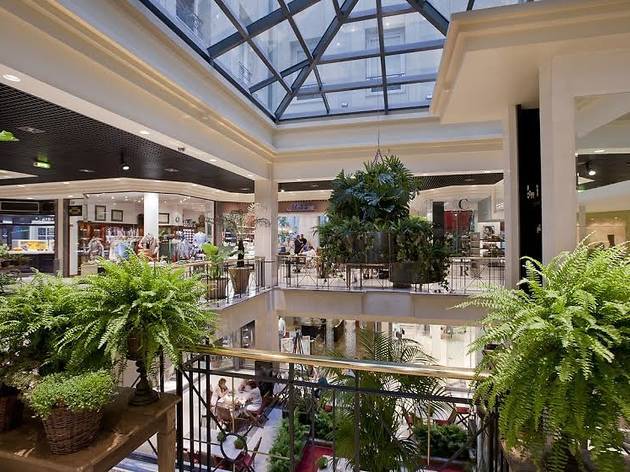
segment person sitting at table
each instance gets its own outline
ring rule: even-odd
[[[223,398],[229,394],[229,389],[227,385],[227,382],[225,378],[220,378],[218,383],[214,390],[214,400],[215,404],[221,400]]]
[[[248,383],[249,383],[248,379],[243,378],[237,388],[237,392],[239,393],[243,393],[247,391],[248,389]]]
[[[262,396],[259,388],[256,382],[251,379],[247,384],[247,390],[246,388],[247,396],[245,402],[247,412],[254,412],[259,411],[262,405]]]

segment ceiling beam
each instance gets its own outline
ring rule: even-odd
[[[249,37],[252,38],[272,28],[286,19],[283,9],[279,8],[266,15],[246,26]],[[236,47],[244,42],[242,35],[238,32],[232,34],[220,41],[210,46],[207,51],[209,55],[213,59]],[[294,0],[286,4],[291,15],[294,15],[319,2],[321,0]]]
[[[384,46],[384,55],[387,56],[442,49],[445,41],[444,39],[438,39],[434,40],[422,41],[413,43],[396,45]],[[325,55],[320,59],[319,64],[326,64],[349,61],[378,57],[381,53],[379,48],[373,48],[360,51],[353,51],[349,52]]]
[[[305,59],[279,72],[282,77],[285,77],[299,71],[304,67],[308,65],[308,59]],[[253,85],[249,89],[250,93],[254,93],[259,90],[277,81],[273,75]]]
[[[291,92],[285,95],[275,112],[276,120],[280,118],[300,89],[310,74],[317,65],[323,54],[338,32],[346,19],[358,1],[359,0],[345,0],[340,7],[340,14],[336,14],[317,44],[312,55],[313,59],[308,66],[304,67],[298,74],[291,87]]]
[[[288,14],[288,10],[286,4],[284,0],[278,0],[278,2],[287,15],[287,20],[289,23],[308,61],[313,61],[312,55],[293,17]],[[322,88],[322,84],[321,77],[316,66],[315,66],[314,71],[320,92]],[[322,91],[321,96],[323,101],[328,114],[330,111],[330,107],[326,96]]]
[[[401,3],[401,4],[382,6],[381,11],[383,17],[388,17],[410,13],[417,11],[407,3]],[[377,10],[374,8],[353,12],[348,17],[346,21],[348,23],[368,20],[377,18]]]
[[[383,87],[382,77],[360,81],[331,84],[324,84],[322,90],[325,93],[330,93],[373,88],[378,88]],[[437,77],[437,72],[432,73],[409,75],[404,75],[396,77],[388,77],[387,82],[388,86],[431,82],[435,81]],[[307,86],[300,89],[295,96],[307,96],[319,92],[315,86]]]
[[[275,79],[280,82],[287,92],[290,92],[290,88],[284,80],[273,64],[252,38],[249,33],[246,27],[228,5],[222,0],[216,0],[214,1],[237,30],[238,32],[264,64]]]
[[[384,36],[383,21],[381,11],[382,5],[381,0],[376,0],[377,18],[377,25],[379,41],[380,63],[381,68],[382,92],[383,97],[384,113],[388,115],[388,102],[387,81],[386,58],[384,51]]]
[[[448,30],[449,22],[428,0],[407,0],[408,4],[412,6],[415,10],[423,16],[437,29],[444,35],[446,36]]]

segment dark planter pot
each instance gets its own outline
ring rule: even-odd
[[[244,267],[230,267],[228,270],[235,294],[241,295],[246,293],[248,289],[249,283],[250,274],[253,268],[246,266]]]
[[[210,279],[208,281],[208,287],[207,296],[209,300],[222,299],[227,298],[227,287],[229,282],[229,278],[225,277]]]
[[[420,275],[418,265],[416,262],[397,262],[390,265],[390,280],[393,284],[395,288],[410,288],[412,284],[420,283]]]
[[[141,340],[141,336],[136,332],[131,332],[127,339],[127,359],[135,361],[137,371],[139,375],[139,379],[132,395],[129,400],[129,404],[133,406],[144,406],[153,403],[159,399],[159,395],[152,387],[147,375],[147,366],[144,359],[145,355]]]
[[[19,398],[17,390],[4,387],[7,391],[4,393],[0,394],[0,433],[6,431],[16,428],[21,424],[24,406]]]
[[[367,236],[368,241],[366,253],[366,262],[370,264],[378,264],[390,262],[390,253],[391,241],[390,233],[386,232],[369,232]]]

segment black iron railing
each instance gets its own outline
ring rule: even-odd
[[[408,470],[442,470],[473,467],[480,471],[494,472],[508,470],[498,438],[495,412],[487,412],[473,401],[468,384],[473,378],[472,370],[437,366],[407,365],[330,358],[264,351],[197,346],[184,354],[181,368],[176,371],[176,391],[183,399],[177,410],[177,471],[267,471],[275,472],[301,470],[389,470],[372,451],[394,448],[398,452],[391,461],[406,461]]]

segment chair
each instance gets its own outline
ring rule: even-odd
[[[253,450],[251,455],[249,454],[245,455],[243,458],[238,460],[235,465],[235,469],[237,472],[246,471],[254,471],[254,462],[262,441],[262,435],[257,442],[257,443]]]

